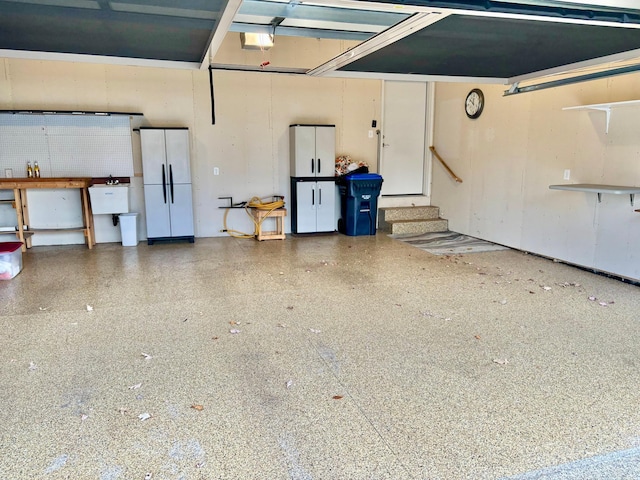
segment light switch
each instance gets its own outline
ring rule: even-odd
[[[570,180],[570,169],[565,169],[564,172],[563,179],[566,180]]]
[[[373,130],[369,130],[368,133],[368,138],[373,138],[373,132],[374,134]]]
[[[214,167],[213,172],[214,176],[216,176],[220,174],[219,168],[218,167]]]

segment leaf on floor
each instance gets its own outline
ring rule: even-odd
[[[481,339],[480,335],[476,335],[473,337],[477,340],[480,340]]]
[[[148,420],[148,419],[152,418],[152,415],[146,412],[139,415],[138,414],[138,418],[142,421]]]
[[[131,390],[135,390],[139,389],[142,385],[142,383],[140,383],[127,387]]]
[[[337,400],[339,400],[343,398],[343,396],[341,395],[334,395],[332,398],[332,399]]]
[[[294,306],[287,306],[288,311],[289,310],[293,310],[294,308]]]
[[[204,406],[199,404],[195,404],[191,405],[191,408],[197,411],[202,411],[204,408]]]
[[[309,327],[309,331],[312,333],[317,334],[321,333],[321,330],[310,328]]]
[[[509,363],[509,361],[505,358],[506,359],[502,359],[496,358],[498,359],[494,359],[493,362],[500,365],[505,365]]]
[[[141,356],[145,358],[145,360],[149,360],[153,358],[152,356],[146,353],[142,352],[141,355]]]
[[[217,340],[220,338],[217,336],[212,337],[213,340]]]
[[[86,307],[86,309],[88,312],[93,311],[93,307],[87,304]]]
[[[286,385],[286,388],[289,389],[293,386],[293,380],[288,380],[285,385]]]
[[[228,331],[232,334],[239,334],[241,331],[238,329],[231,329]]]
[[[240,325],[241,323],[242,322],[234,321],[229,321],[229,324],[232,325]]]

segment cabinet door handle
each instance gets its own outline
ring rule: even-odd
[[[171,202],[172,203],[174,203],[174,186],[173,179],[172,166],[170,163],[169,168],[170,175],[169,173],[170,184]]]
[[[318,166],[317,171],[319,175],[321,171],[321,160],[322,159],[318,158]]]
[[[312,157],[311,162],[311,173],[314,173],[314,160]]]
[[[319,205],[323,204],[322,203],[322,190],[319,186],[318,190],[319,194]]]
[[[312,188],[312,206],[315,205],[315,188]]]
[[[165,166],[163,163],[162,168],[162,181],[163,191],[164,203],[167,203],[167,199],[166,182],[166,177]]]

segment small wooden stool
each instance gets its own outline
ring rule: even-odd
[[[286,215],[286,209],[280,208],[272,211],[268,211],[252,208],[252,214],[258,224],[257,231],[255,238],[259,241],[266,240],[285,239],[286,237],[284,231],[284,218]],[[274,218],[276,230],[274,231],[263,231],[263,221],[267,218]]]

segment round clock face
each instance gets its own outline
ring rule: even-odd
[[[465,103],[465,111],[468,117],[472,119],[478,118],[482,112],[484,105],[484,97],[483,92],[479,89],[474,89],[469,92],[466,98]]]

